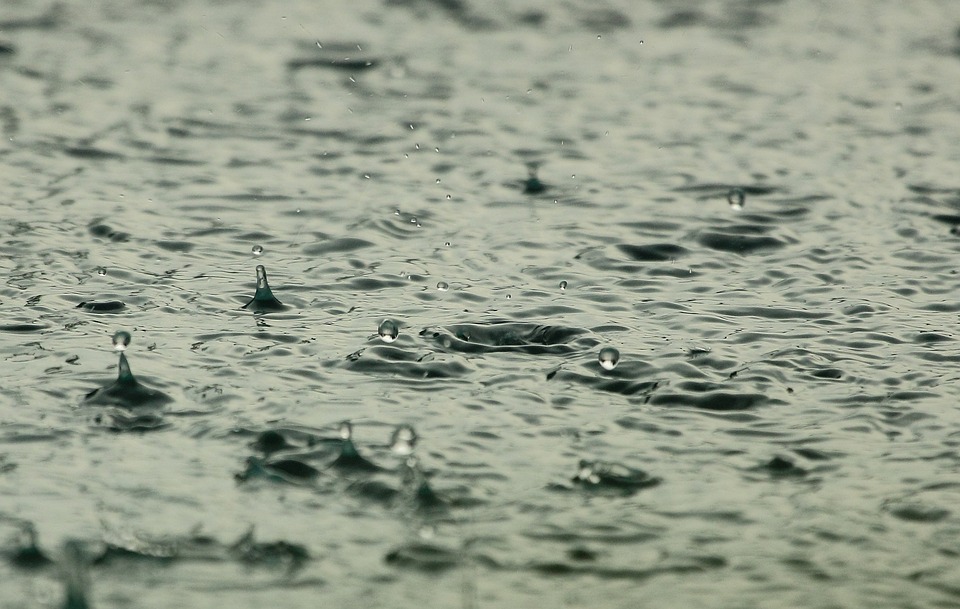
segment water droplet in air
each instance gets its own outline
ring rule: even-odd
[[[126,350],[131,341],[131,333],[124,331],[117,331],[112,338],[112,342],[114,349],[121,352]]]
[[[97,267],[97,274],[101,276],[105,276],[107,273],[107,269],[101,266],[102,267]]]
[[[260,256],[264,253],[264,248],[260,245],[254,245],[251,250],[253,255],[256,256]]]
[[[735,188],[728,191],[727,198],[728,202],[731,208],[738,211],[743,209],[745,201],[745,193],[743,189],[739,188]]]
[[[437,289],[440,291],[446,291],[450,288],[449,287],[448,283],[442,281],[437,283]]]
[[[395,341],[399,334],[399,328],[398,323],[390,319],[386,319],[381,322],[378,328],[378,334],[383,341],[387,343],[391,343]]]
[[[568,286],[568,282],[564,280],[559,283],[559,289],[562,291],[566,290],[567,286]]]
[[[409,425],[404,424],[397,427],[392,434],[390,445],[393,452],[401,456],[407,456],[413,453],[417,440],[417,435],[414,429]]]
[[[598,360],[601,367],[608,371],[613,370],[617,365],[620,358],[620,354],[618,350],[612,347],[606,347],[601,349],[599,353]]]
[[[445,248],[446,247],[450,247],[452,245],[451,242],[448,241],[444,243]]]
[[[441,179],[439,178],[437,178],[435,182],[436,184],[440,184],[441,183]]]
[[[348,421],[344,421],[340,423],[338,431],[339,435],[342,440],[347,441],[351,440],[352,434],[352,424]]]
[[[452,198],[453,197],[449,194],[446,195],[446,200],[451,200]]]

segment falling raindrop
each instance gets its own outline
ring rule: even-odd
[[[345,441],[351,440],[352,434],[352,424],[348,421],[344,421],[340,423],[338,432],[341,439]]]
[[[396,321],[389,319],[385,319],[380,324],[378,328],[378,334],[383,342],[390,343],[394,342],[397,338],[399,334],[399,326]]]
[[[105,267],[99,266],[101,267],[97,267],[97,274],[101,276],[105,276],[107,274],[107,270]]]
[[[613,370],[617,365],[620,358],[620,354],[618,350],[612,347],[606,347],[600,350],[598,358],[599,363],[602,368],[608,371]]]
[[[727,200],[731,208],[732,209],[738,211],[743,209],[745,201],[745,193],[743,189],[739,188],[734,188],[729,191],[727,195]]]
[[[568,286],[568,282],[564,280],[559,283],[559,288],[562,292],[566,290]]]
[[[264,248],[260,245],[254,245],[251,250],[253,255],[258,257],[262,255],[264,251]]]
[[[112,343],[116,351],[124,352],[131,342],[131,335],[128,331],[116,331],[112,338]]]
[[[416,432],[410,425],[402,424],[397,427],[392,434],[390,444],[391,450],[396,454],[403,456],[408,456],[413,453],[418,438]]]
[[[448,283],[441,281],[437,283],[437,290],[442,291],[446,291],[450,288],[449,287]]]

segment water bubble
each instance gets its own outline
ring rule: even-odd
[[[104,276],[107,274],[107,270],[105,267],[99,266],[101,267],[97,267],[97,274],[100,276]]]
[[[130,343],[132,338],[130,333],[126,331],[117,331],[112,338],[112,343],[116,351],[120,351],[121,352],[126,350]]]
[[[447,291],[449,288],[449,284],[445,282],[442,281],[437,283],[437,289],[440,291]]]
[[[739,188],[734,188],[729,191],[727,195],[727,201],[732,209],[738,211],[743,209],[745,201],[745,193],[743,189]]]
[[[394,453],[403,456],[407,456],[413,453],[417,440],[417,435],[414,429],[410,425],[404,424],[397,427],[392,434],[390,443],[391,449]]]
[[[254,245],[251,251],[253,255],[258,257],[262,255],[264,251],[264,248],[260,245]]]
[[[399,326],[396,321],[389,319],[385,319],[380,324],[378,328],[378,333],[381,339],[382,340],[387,343],[391,343],[395,341],[399,334]]]
[[[612,347],[606,347],[601,349],[599,353],[598,360],[601,367],[608,371],[613,370],[617,365],[620,358],[620,354],[618,350]]]
[[[564,280],[559,283],[559,288],[562,292],[566,290],[568,286],[568,282]]]
[[[338,431],[339,435],[342,440],[347,441],[351,440],[352,434],[352,425],[350,421],[344,421],[340,423]]]

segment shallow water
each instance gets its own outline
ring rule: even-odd
[[[528,607],[953,607],[959,605],[958,305],[960,8],[951,2],[501,2],[360,0],[349,7],[313,2],[4,2],[0,7],[0,232],[5,242],[0,289],[0,598],[4,607],[62,607],[67,589],[98,607]],[[121,382],[110,337],[129,330],[128,362],[137,386]],[[258,265],[264,266],[279,307],[244,307],[255,295]],[[419,434],[414,452],[391,450],[391,432],[405,423]],[[597,359],[605,346],[619,350],[619,363],[606,371]],[[382,321],[396,321],[397,340],[380,340]],[[353,422],[349,446],[340,435],[344,419]]]

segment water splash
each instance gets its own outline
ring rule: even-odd
[[[598,356],[599,365],[606,371],[611,371],[618,365],[620,358],[620,354],[618,350],[612,347],[606,347],[601,349]]]
[[[527,167],[528,169],[528,178],[523,183],[523,194],[539,194],[544,192],[548,187],[538,178],[537,173],[539,166],[537,163],[529,163]]]
[[[257,280],[257,287],[254,297],[241,308],[250,309],[256,313],[270,312],[274,312],[286,310],[287,306],[283,304],[274,296],[268,282],[264,265],[258,265],[256,268]]]
[[[339,427],[339,433],[341,441],[340,453],[331,465],[331,467],[343,470],[364,471],[371,472],[383,469],[360,455],[352,440],[352,424],[348,421],[343,421]]]
[[[442,511],[446,509],[446,502],[433,490],[420,466],[418,458],[414,454],[418,438],[416,431],[409,425],[404,424],[397,427],[391,435],[391,449],[395,454],[406,457],[401,470],[402,483],[400,495],[406,506],[418,512],[431,512]]]
[[[734,188],[729,191],[727,195],[727,200],[731,208],[736,211],[740,211],[744,208],[745,200],[745,191],[741,188]]]
[[[651,476],[644,471],[630,468],[620,464],[601,461],[580,460],[577,474],[572,478],[573,482],[587,488],[604,489],[602,488],[615,489],[630,494],[639,490],[660,484],[661,479]]]
[[[115,333],[112,338],[112,342],[115,350],[121,352],[126,350],[130,343],[132,338],[129,332],[120,330]]]
[[[118,370],[118,377],[113,383],[89,392],[84,398],[86,402],[98,405],[117,406],[129,409],[144,407],[157,407],[172,401],[170,397],[159,391],[148,387],[137,380],[133,374],[124,351],[130,342],[130,334],[124,331],[119,331],[113,335],[113,346],[119,351]]]
[[[396,321],[389,319],[385,319],[380,324],[378,328],[378,334],[383,342],[388,343],[392,343],[398,338],[399,332],[399,325]]]
[[[89,560],[83,547],[78,541],[66,541],[63,547],[61,566],[65,589],[65,597],[62,609],[90,609],[91,605],[88,600],[90,586],[88,569]]]

